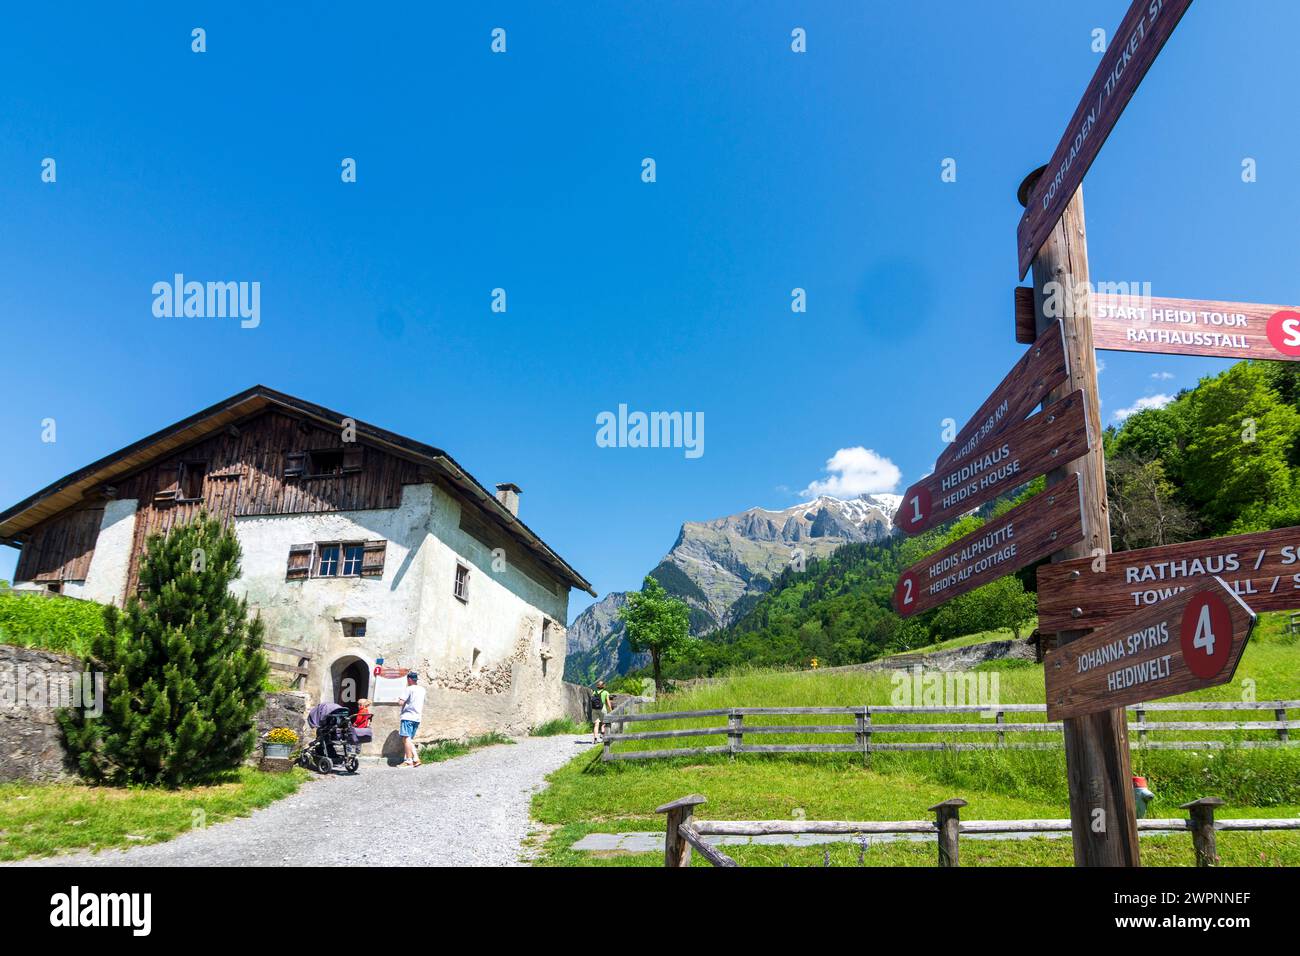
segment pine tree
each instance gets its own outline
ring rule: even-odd
[[[105,608],[105,633],[94,641],[92,666],[105,673],[105,700],[102,716],[89,718],[80,711],[63,711],[59,717],[70,750],[86,777],[103,782],[174,785],[205,782],[239,766],[255,744],[254,718],[262,704],[268,665],[262,647],[263,627],[260,619],[248,619],[246,600],[233,597],[227,586],[239,573],[240,548],[232,532],[205,514],[162,535],[150,536],[140,572],[142,595],[129,598],[124,609]]]

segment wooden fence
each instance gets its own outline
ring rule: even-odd
[[[793,708],[739,708],[611,715],[603,741],[602,761],[630,760],[745,753],[861,753],[866,760],[874,752],[1010,749],[1052,749],[1061,747],[1062,723],[1047,721],[1045,704],[1011,704],[1001,705],[813,707]],[[1225,740],[1151,740],[1149,734],[1161,732],[1270,732],[1273,740],[1232,740],[1235,746],[1254,748],[1288,746],[1290,729],[1300,729],[1300,720],[1287,720],[1287,711],[1300,708],[1300,700],[1250,702],[1166,702],[1142,704],[1129,708],[1130,743],[1150,749],[1208,749],[1226,746]],[[1149,714],[1231,711],[1272,712],[1273,720],[1149,720]],[[695,747],[614,751],[615,744],[639,741],[672,740],[725,735],[726,744]],[[745,743],[745,736],[762,737],[769,735],[853,735],[854,743]],[[727,725],[624,732],[624,726],[661,721],[682,721],[725,716]],[[746,723],[746,717],[851,717],[854,723],[780,724]],[[982,722],[929,722],[878,720],[917,714],[986,714]],[[971,741],[941,740],[880,742],[881,735],[996,735],[996,739]],[[1048,741],[1007,741],[1007,734],[1051,734],[1059,739]],[[1044,719],[1007,721],[1007,715],[1043,715]]]
[[[662,805],[654,812],[666,814],[665,863],[667,867],[689,866],[693,848],[715,866],[736,867],[736,861],[704,838],[708,836],[745,836],[823,834],[866,837],[870,835],[905,834],[935,835],[938,847],[938,866],[955,868],[959,860],[959,838],[961,834],[997,835],[1071,833],[1070,819],[1034,819],[961,821],[959,810],[969,804],[961,798],[949,799],[927,809],[935,814],[934,820],[890,821],[707,821],[694,819],[695,808],[707,801],[696,793]],[[1157,832],[1191,832],[1198,867],[1217,866],[1216,832],[1222,831],[1259,831],[1300,830],[1300,818],[1242,818],[1214,820],[1215,809],[1225,802],[1218,797],[1205,797],[1179,807],[1189,813],[1188,819],[1137,819],[1138,834]]]
[[[308,668],[312,655],[301,649],[263,642],[263,649],[267,652],[269,665],[272,669],[290,674],[289,679],[296,690],[299,687],[309,672]],[[272,654],[286,655],[297,662],[290,664],[270,658]]]

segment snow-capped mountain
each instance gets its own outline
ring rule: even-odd
[[[846,543],[879,541],[894,533],[893,518],[902,496],[878,494],[844,500],[826,495],[783,509],[752,508],[720,518],[683,524],[673,546],[651,573],[691,608],[691,632],[698,636],[728,624],[768,587],[771,580],[797,558],[823,557]],[[625,601],[623,592],[613,592],[581,613],[570,626],[565,673],[572,679],[582,680],[624,671],[640,663],[625,644],[617,614]]]

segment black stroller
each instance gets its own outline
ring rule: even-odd
[[[362,741],[371,739],[372,733],[368,728],[353,727],[351,715],[346,707],[333,703],[321,703],[309,712],[307,719],[308,726],[316,730],[316,738],[303,749],[299,757],[300,763],[321,773],[329,774],[337,768],[345,769],[349,773],[356,773],[359,768],[358,757]]]

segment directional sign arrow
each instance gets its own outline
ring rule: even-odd
[[[1156,604],[1048,652],[1044,660],[1048,720],[1058,720],[1121,707],[1227,683],[1233,678],[1257,616],[1220,577],[1214,577]]]
[[[1108,625],[1141,608],[1150,606],[1218,574],[1257,612],[1300,609],[1300,527],[1287,528],[1113,553],[1097,559],[1080,558],[1042,566],[1037,571],[1040,628],[1045,631],[1095,628]]]
[[[1020,276],[1024,277],[1033,258],[1055,226],[1097,154],[1155,58],[1190,5],[1191,0],[1134,0],[1116,31],[1044,172],[1030,193],[1017,233]]]
[[[1083,536],[1079,476],[1072,473],[1066,480],[1053,485],[973,532],[911,566],[900,575],[894,594],[894,608],[903,618],[922,612],[1003,576],[1009,574],[1082,540]]]
[[[1032,344],[938,458],[934,471],[940,472],[952,465],[969,460],[993,445],[997,437],[1008,429],[1017,425],[1052,391],[1068,379],[1069,371],[1061,323],[1055,320]]]
[[[987,449],[930,475],[907,490],[895,515],[894,524],[908,535],[919,533],[973,508],[1085,454],[1090,446],[1082,392],[1076,391],[1044,408],[1041,412],[1002,433]]]
[[[1286,361],[1300,361],[1300,307],[1203,300],[1094,294],[1090,297],[1095,347],[1099,349]]]

